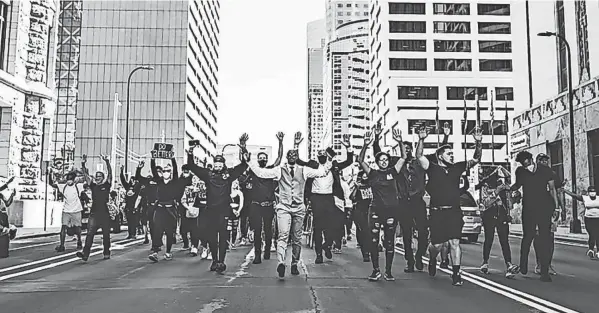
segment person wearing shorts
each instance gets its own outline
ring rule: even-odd
[[[66,181],[63,183],[55,183],[51,175],[49,177],[49,184],[58,190],[63,196],[62,226],[60,236],[60,244],[54,249],[58,252],[62,252],[65,251],[65,243],[67,232],[71,237],[74,233],[77,237],[77,249],[79,250],[83,248],[81,237],[82,215],[83,208],[81,203],[80,192],[84,190],[84,183],[75,181],[77,178],[75,172],[71,172],[66,175]]]

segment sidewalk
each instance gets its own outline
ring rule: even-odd
[[[25,239],[45,237],[56,235],[60,233],[61,228],[59,227],[48,227],[45,232],[43,228],[18,228],[17,233],[17,235],[15,239]]]
[[[583,228],[583,234],[571,234],[569,227],[558,227],[555,233],[555,239],[567,242],[586,244],[588,241],[588,235]],[[518,236],[522,236],[522,224],[510,224],[510,234]]]

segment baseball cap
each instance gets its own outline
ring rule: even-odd
[[[549,159],[549,158],[546,154],[542,153],[539,153],[536,158],[538,160],[545,159]]]

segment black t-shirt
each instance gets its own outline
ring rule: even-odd
[[[353,200],[355,203],[355,207],[357,211],[367,212],[370,206],[373,197],[372,190],[369,186],[359,186],[355,192],[355,196]]]
[[[426,189],[430,196],[430,206],[454,206],[459,207],[461,191],[460,186],[460,179],[467,166],[467,162],[458,162],[451,166],[443,167],[435,163],[430,163],[427,173],[429,178]]]
[[[107,206],[110,197],[111,185],[110,181],[107,181],[99,185],[94,182],[90,183],[90,188],[92,192],[92,205],[91,212],[100,213],[105,213],[108,211]]]
[[[523,167],[519,167],[516,171],[516,182],[522,186],[523,190],[523,210],[535,210],[537,209],[553,211],[555,208],[555,204],[551,195],[548,189],[548,182],[555,180],[555,174],[550,168],[541,165],[537,167],[535,172],[533,173]]]
[[[389,206],[397,207],[399,204],[399,195],[396,180],[398,174],[394,167],[383,170],[378,170],[372,169],[369,174],[368,183],[372,190],[373,199],[372,204],[373,207],[391,207]]]

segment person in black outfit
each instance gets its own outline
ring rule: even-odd
[[[125,190],[125,214],[127,219],[128,233],[128,237],[125,239],[134,239],[136,236],[137,227],[139,223],[139,208],[137,205],[137,200],[139,196],[140,190],[140,186],[135,179],[128,180],[125,176],[124,171],[124,166],[121,166],[120,179],[123,186]]]
[[[140,174],[145,165],[145,161],[141,161],[137,167],[135,179],[140,182],[142,190],[142,212],[141,216],[143,223],[146,227],[144,244],[149,244],[148,234],[151,236],[154,223],[154,215],[157,197],[156,198],[157,190],[157,182],[162,176],[162,167],[156,166],[157,177],[151,176],[144,177]],[[162,245],[162,239],[158,248],[159,252]]]
[[[369,213],[369,224],[372,235],[369,245],[370,255],[373,267],[373,273],[367,278],[372,281],[378,281],[382,277],[379,265],[379,253],[378,244],[380,239],[379,232],[382,227],[384,234],[384,246],[386,254],[386,262],[384,278],[388,281],[394,280],[391,270],[395,252],[394,241],[396,228],[398,223],[399,213],[399,192],[397,184],[397,180],[405,161],[406,155],[405,147],[402,143],[401,131],[393,128],[393,139],[399,144],[401,152],[401,157],[397,162],[394,167],[390,167],[390,158],[389,154],[381,152],[374,157],[379,169],[371,169],[369,165],[365,162],[365,155],[369,145],[372,143],[372,133],[366,132],[364,139],[364,144],[359,156],[358,161],[367,175],[369,183],[372,189],[373,198]]]
[[[520,266],[520,272],[525,276],[528,272],[528,256],[530,251],[530,247],[538,230],[538,251],[541,270],[541,281],[547,282],[551,282],[552,280],[549,274],[549,260],[550,250],[549,239],[551,235],[551,220],[554,213],[559,214],[559,205],[555,185],[554,174],[552,170],[545,166],[539,166],[533,162],[532,154],[526,151],[523,151],[517,154],[516,161],[522,165],[516,169],[516,181],[511,188],[512,192],[523,188],[522,222],[523,232],[523,236],[521,245]]]
[[[248,155],[245,146],[248,139],[247,133],[240,138],[239,145],[241,149],[240,155],[241,163],[231,169],[226,168],[225,163],[225,158],[221,155],[214,156],[214,163],[212,171],[196,165],[193,158],[193,149],[197,148],[192,146],[188,152],[191,156],[188,159],[188,166],[192,173],[205,182],[207,195],[207,209],[201,213],[200,223],[202,224],[201,228],[205,228],[206,233],[213,260],[210,270],[220,273],[226,271],[226,266],[224,262],[228,246],[227,242],[228,236],[228,219],[233,213],[230,204],[232,183],[248,168],[247,161]]]
[[[182,173],[180,177],[181,182],[185,187],[181,189],[181,194],[177,201],[177,205],[179,213],[179,234],[181,235],[183,243],[183,249],[190,249],[190,240],[192,231],[194,226],[193,224],[197,224],[197,219],[186,218],[187,212],[188,211],[184,204],[180,201],[185,197],[188,187],[192,186],[193,181],[193,177],[190,172],[188,167],[186,164],[182,166]]]
[[[82,168],[85,179],[92,192],[92,205],[88,222],[88,230],[83,250],[75,254],[84,261],[88,260],[95,235],[98,229],[102,227],[103,245],[103,255],[104,259],[110,259],[110,248],[111,244],[110,239],[110,218],[108,208],[108,204],[112,183],[112,169],[109,160],[107,156],[101,155],[101,159],[106,163],[107,171],[107,176],[105,177],[104,173],[100,171],[96,172],[93,182],[86,167],[87,156],[83,154],[82,163]]]
[[[364,262],[370,262],[370,249],[369,251],[371,237],[370,234],[371,229],[368,225],[368,213],[373,196],[372,191],[368,183],[368,174],[362,170],[358,174],[355,188],[354,188],[350,197],[354,204],[353,215],[353,219],[356,225],[356,238],[362,254]]]
[[[242,245],[247,245],[249,242],[248,234],[250,230],[253,230],[250,224],[250,210],[246,209],[241,211],[240,218],[240,228],[241,236],[238,242]],[[243,205],[245,208],[249,208],[251,203],[250,194],[253,187],[251,179],[249,175],[249,169],[245,173],[240,176],[238,180],[240,185],[240,189],[244,196],[244,201]]]

